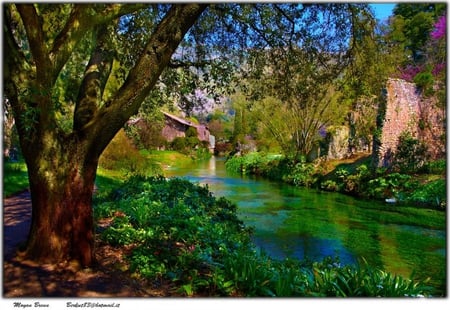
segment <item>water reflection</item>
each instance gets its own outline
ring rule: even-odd
[[[213,157],[209,162],[199,163],[192,166],[167,171],[166,176],[184,177],[193,182],[207,185],[216,196],[224,196],[237,204],[240,217],[248,226],[255,226],[254,243],[273,258],[281,259],[290,257],[320,260],[328,256],[338,256],[342,264],[352,264],[364,258],[369,264],[409,278],[414,271],[417,278],[424,279],[430,277],[435,286],[445,287],[446,279],[446,231],[436,230],[395,223],[385,220],[390,218],[391,214],[374,205],[367,209],[368,201],[362,201],[340,194],[319,192],[289,186],[261,179],[230,174],[226,172],[223,159]]]

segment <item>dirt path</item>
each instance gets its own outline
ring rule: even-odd
[[[25,191],[17,195],[4,200],[3,213],[3,249],[4,253],[3,256],[5,261],[11,260],[15,255],[17,247],[19,246],[21,242],[25,242],[30,225],[31,215],[31,210],[30,195],[28,191]]]
[[[31,201],[29,192],[24,192],[17,195],[3,200],[3,256],[4,260],[3,279],[3,297],[48,297],[52,296],[63,297],[132,297],[165,296],[170,295],[170,287],[156,283],[150,283],[131,278],[128,273],[120,271],[120,267],[127,267],[123,259],[125,249],[119,249],[97,242],[96,253],[97,264],[94,269],[81,269],[71,266],[39,265],[33,262],[22,259],[17,254],[18,247],[26,241],[31,221]]]

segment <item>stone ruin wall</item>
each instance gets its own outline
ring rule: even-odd
[[[414,84],[400,79],[389,79],[386,88],[387,93],[385,114],[380,141],[380,145],[373,150],[378,153],[378,166],[382,166],[386,167],[390,165],[394,154],[396,150],[399,136],[405,131],[410,132],[415,138],[423,141],[427,144],[431,158],[438,158],[445,153],[445,143],[442,139],[442,135],[445,135],[445,128],[442,126],[445,121],[445,111],[436,107],[436,102],[429,98],[424,99]]]
[[[328,133],[326,138],[328,150],[327,151],[327,159],[342,159],[347,157],[349,153],[349,143],[350,131],[348,126],[333,126],[331,132]],[[326,129],[329,130],[331,129]]]

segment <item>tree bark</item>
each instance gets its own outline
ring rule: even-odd
[[[75,143],[76,139],[72,138],[64,143],[58,143],[58,136],[51,139],[47,133],[40,150],[36,150],[34,159],[27,158],[27,163],[29,174],[29,180],[32,202],[32,222],[24,255],[28,258],[41,263],[63,263],[72,260],[76,260],[83,266],[90,266],[94,261],[94,230],[92,208],[92,197],[98,161],[98,157],[88,151],[87,143]]]

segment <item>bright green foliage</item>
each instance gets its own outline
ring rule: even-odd
[[[312,187],[310,186],[317,182],[316,166],[312,163],[307,163],[305,159],[299,161],[301,162],[296,163],[292,171],[288,177],[288,179],[292,179],[292,184],[299,186]]]
[[[442,3],[398,3],[394,9],[394,22],[392,31],[396,33],[403,38],[403,45],[406,50],[410,51],[413,57],[413,61],[416,62],[423,56],[421,52],[423,52],[434,22],[438,17],[442,15],[446,8],[446,4]],[[401,24],[401,28],[397,27]]]
[[[417,187],[417,184],[413,182],[410,182],[411,176],[403,174],[397,173],[392,173],[387,175],[378,177],[373,179],[368,182],[367,187],[366,193],[368,197],[380,199],[395,197],[401,200],[405,200],[405,195],[410,192],[413,188]]]
[[[314,263],[289,259],[278,261],[256,251],[250,240],[251,230],[245,227],[236,214],[236,206],[224,198],[215,198],[209,191],[207,187],[199,186],[182,179],[167,179],[160,177],[150,178],[135,176],[127,181],[107,199],[95,207],[99,215],[115,216],[113,224],[102,233],[102,238],[115,246],[128,245],[133,249],[129,257],[130,271],[150,280],[163,281],[172,281],[180,294],[191,296],[198,294],[212,296],[250,296],[257,297],[276,296],[280,297],[299,296],[340,296],[344,297],[363,296],[367,297],[380,296],[426,296],[432,292],[424,283],[411,281],[367,266],[358,267],[340,266],[337,259],[326,258],[323,262]]]
[[[416,75],[413,80],[415,84],[419,87],[419,89],[425,90],[425,95],[429,95],[431,91],[435,81],[434,80],[433,74],[429,71],[424,71],[426,72],[421,72]]]
[[[130,258],[131,270],[149,278],[163,276],[183,285],[191,285],[191,289],[196,291],[204,289],[209,284],[211,272],[220,261],[225,253],[232,252],[242,247],[247,247],[249,243],[248,231],[236,215],[236,206],[223,198],[215,199],[206,187],[197,186],[183,179],[147,178],[135,176],[127,181],[122,188],[114,194],[115,208],[124,216],[115,218],[114,224],[103,233],[103,238],[113,244],[135,244],[136,247]],[[189,282],[195,274],[193,282]]]
[[[340,186],[340,190],[344,192],[354,194],[358,194],[364,192],[366,182],[367,182],[370,177],[370,172],[367,166],[364,164],[357,167],[355,173],[350,173],[347,169],[342,168],[336,171],[336,174],[339,180],[340,179],[342,183]]]
[[[432,291],[431,287],[427,286],[427,281],[423,281],[417,282],[370,267],[367,263],[363,262],[355,268],[347,266],[341,267],[337,262],[324,262],[320,263],[315,263],[313,269],[313,278],[314,280],[312,284],[318,296],[353,297],[413,297],[426,296]]]
[[[28,180],[28,176],[26,166],[23,161],[17,162],[3,162],[3,197],[7,197],[18,192],[25,190],[29,185]]]
[[[170,148],[175,151],[179,152],[182,154],[187,155],[196,160],[201,160],[210,158],[212,155],[208,147],[208,143],[204,141],[200,141],[197,136],[187,136],[185,137],[176,137],[170,144]]]
[[[435,206],[439,208],[446,208],[447,202],[447,183],[445,179],[440,179],[428,183],[424,185],[417,188],[408,199],[410,201],[422,204],[430,204]]]
[[[382,200],[395,197],[399,203],[407,203],[422,206],[446,208],[446,182],[444,177],[446,164],[444,160],[428,163],[422,167],[420,173],[430,173],[432,178],[428,181],[424,182],[412,175],[393,171],[387,171],[382,167],[373,172],[369,167],[369,162],[357,165],[337,167],[332,173],[327,172],[320,160],[310,163],[303,160],[295,162],[281,156],[266,155],[262,153],[254,152],[243,156],[235,156],[228,158],[225,164],[228,171],[251,175],[263,176],[273,180],[282,181],[296,186],[315,187],[328,191],[334,191],[370,199]],[[415,155],[411,157],[414,163],[420,158]]]
[[[227,170],[244,174],[253,174],[258,175],[262,170],[263,165],[268,161],[268,157],[256,152],[252,152],[242,156],[236,156],[229,158],[226,162],[226,166]]]
[[[423,169],[429,173],[439,175],[445,175],[447,171],[447,168],[446,159],[440,159],[442,160],[432,161],[427,163],[424,168],[426,169]]]

